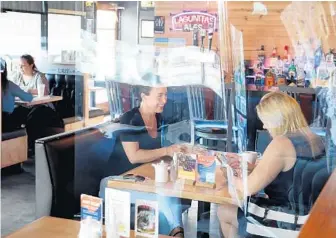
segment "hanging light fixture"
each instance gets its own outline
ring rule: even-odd
[[[267,8],[263,3],[259,2],[254,2],[253,5],[253,10],[252,15],[267,15],[267,12],[268,14]]]

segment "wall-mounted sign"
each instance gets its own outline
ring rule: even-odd
[[[215,14],[211,14],[204,12],[197,12],[193,11],[191,12],[185,12],[174,15],[172,15],[172,26],[171,30],[176,31],[193,31],[193,29],[197,29],[199,30],[203,29],[205,30],[212,29],[217,32],[217,15]]]
[[[150,9],[154,8],[155,4],[155,2],[153,1],[141,1],[140,3],[141,9],[146,10],[146,9]]]
[[[163,16],[155,16],[154,23],[154,33],[157,34],[162,34],[164,33],[165,23],[165,17]]]

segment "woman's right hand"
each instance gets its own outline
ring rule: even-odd
[[[232,168],[238,171],[241,169],[241,164],[240,162],[242,158],[241,157],[241,156],[235,153],[226,153],[225,156],[227,159],[228,165]],[[257,164],[257,162],[254,164],[250,164],[252,163],[247,162],[248,167],[248,171],[251,172]]]
[[[239,169],[240,167],[240,162],[241,158],[238,154],[234,153],[225,153],[225,156],[227,160],[229,166],[234,169]]]
[[[166,147],[166,149],[167,155],[173,157],[174,153],[184,152],[186,151],[186,147],[182,145],[181,145],[176,144],[172,145],[168,147]]]

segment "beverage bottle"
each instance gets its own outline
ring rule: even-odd
[[[274,76],[272,66],[269,71],[266,73],[265,78],[265,86],[271,87],[275,85],[275,74]]]
[[[297,74],[296,67],[294,61],[294,59],[292,59],[291,63],[288,69],[288,75],[289,79],[288,84],[294,84],[292,83],[296,84],[296,80]]]

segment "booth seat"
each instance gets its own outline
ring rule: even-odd
[[[112,175],[118,175],[127,171],[127,170],[117,155],[121,155],[122,146],[119,140],[119,134],[128,130],[135,130],[136,128],[129,126],[109,122],[93,127],[86,128],[75,131],[62,133],[57,135],[40,139],[36,141],[35,149],[36,167],[36,219],[45,216],[51,216],[72,219],[80,212],[80,195],[83,194],[98,196],[100,182],[102,178]]]
[[[2,133],[2,139],[1,144],[2,142],[1,157],[1,168],[3,168],[20,163],[21,163],[27,160],[27,156],[28,146],[26,130],[24,128],[14,131],[10,132]]]
[[[63,100],[54,103],[56,110],[60,115],[64,122],[65,126],[65,131],[75,130],[84,127],[83,119],[83,76],[75,75],[48,74],[47,74],[46,75],[47,80],[48,78],[50,94],[56,96],[62,96]],[[90,108],[89,118],[100,118],[104,116],[104,111],[98,108]]]

